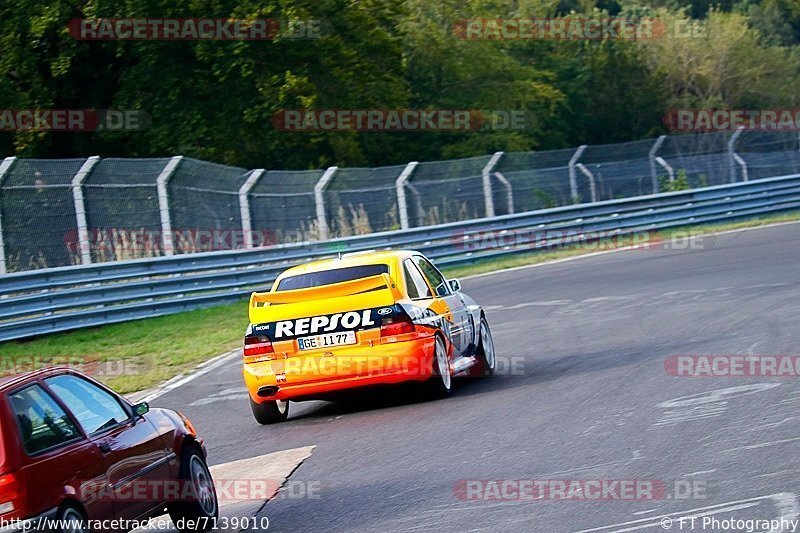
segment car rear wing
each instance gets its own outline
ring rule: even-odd
[[[391,277],[387,273],[344,282],[315,287],[283,291],[255,292],[251,294],[249,305],[249,318],[253,324],[324,314],[357,310],[374,307],[391,305],[402,298],[402,294]]]

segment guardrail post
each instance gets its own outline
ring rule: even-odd
[[[577,163],[576,167],[589,179],[591,200],[593,202],[597,202],[597,193],[595,179],[593,173],[589,171],[587,167],[581,163]]]
[[[671,181],[672,183],[675,179],[674,169],[661,157],[655,157],[655,161],[667,171],[670,183]]]
[[[243,235],[245,248],[250,249],[254,248],[252,230],[252,222],[248,195],[264,173],[266,169],[254,169],[241,187],[238,193]]]
[[[729,166],[729,180],[732,184],[737,181],[736,170],[737,157],[745,169],[745,175],[747,174],[746,165],[743,159],[741,159],[735,151],[735,143],[744,130],[744,126],[740,126],[732,135],[728,142]]]
[[[579,197],[578,192],[577,181],[576,166],[582,154],[588,146],[586,145],[581,145],[572,156],[568,164],[569,171],[570,193],[571,199],[574,203]]]
[[[657,194],[660,188],[658,181],[658,177],[656,165],[657,163],[657,158],[664,162],[663,158],[657,157],[658,152],[663,144],[667,139],[667,135],[660,135],[649,152],[649,157],[651,170],[652,188],[652,193]]]
[[[327,169],[314,187],[314,191],[319,235],[320,240],[325,240],[329,238],[329,228],[327,222],[324,203],[324,190],[333,177],[338,168],[339,167],[333,166]]]
[[[508,214],[514,214],[513,188],[511,184],[508,179],[504,177],[502,173],[498,172],[494,172],[494,176],[505,186],[506,192],[507,210]]]
[[[82,264],[86,265],[92,262],[84,197],[83,192],[83,183],[99,160],[100,156],[92,156],[85,161],[71,181],[71,185],[76,216],[77,227],[81,259]]]
[[[405,186],[414,170],[418,164],[417,160],[408,163],[396,180],[395,184],[401,230],[409,229],[409,225],[407,204],[405,192]]]
[[[483,186],[483,190],[485,202],[485,213],[486,217],[494,217],[495,215],[491,179],[491,173],[505,152],[500,151],[495,153],[484,168],[482,172]]]
[[[174,243],[171,226],[171,220],[169,208],[169,202],[168,183],[173,174],[182,160],[184,156],[176,156],[170,159],[170,160],[157,178],[157,185],[159,208],[163,247],[165,256],[170,256],[174,255]]]
[[[0,274],[7,274],[7,265],[6,258],[2,225],[2,199],[0,196]],[[14,163],[16,161],[16,157],[6,157],[0,164],[0,187],[2,186],[2,182],[5,175]]]

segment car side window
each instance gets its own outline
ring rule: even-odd
[[[447,283],[444,277],[431,263],[421,256],[415,256],[414,260],[438,296],[445,296],[449,294],[449,291]]]
[[[404,261],[404,268],[407,288],[409,297],[413,299],[426,298],[431,298],[431,291],[415,264],[410,260],[408,259]]]
[[[93,434],[120,424],[129,418],[128,414],[116,398],[108,392],[84,379],[69,374],[65,374],[46,379],[45,381],[53,392],[57,395],[72,413],[87,434]]]
[[[79,430],[65,412],[45,390],[36,384],[8,396],[12,409],[17,420],[22,443],[26,453],[32,455],[77,439],[81,436]]]

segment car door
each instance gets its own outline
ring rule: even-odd
[[[442,300],[447,308],[446,315],[451,324],[450,336],[458,355],[467,355],[470,351],[473,332],[472,318],[460,294],[452,292],[446,279],[432,263],[421,255],[414,255],[412,259],[430,285],[435,298]]]
[[[69,414],[66,408],[38,383],[31,383],[7,394],[7,404],[16,423],[16,428],[4,426],[4,431],[17,431],[23,451],[28,458],[23,467],[26,498],[25,508],[32,516],[59,506],[66,493],[74,491],[80,500],[90,519],[104,520],[114,517],[113,502],[102,494],[107,488],[103,459],[98,447],[81,432],[76,421]]]
[[[154,425],[144,418],[132,414],[130,407],[122,403],[117,396],[94,383],[79,376],[71,374],[64,374],[45,379],[48,386],[70,410],[89,438],[95,443],[103,456],[107,479],[115,501],[115,513],[120,518],[132,519],[150,511],[164,500],[163,495],[170,478],[169,463],[175,459],[175,453],[166,447]]]

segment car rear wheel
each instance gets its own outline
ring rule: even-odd
[[[196,448],[190,447],[184,451],[181,459],[180,474],[181,483],[187,483],[192,488],[190,498],[184,501],[171,502],[168,506],[169,514],[176,528],[182,533],[207,531],[213,528],[219,515],[219,509],[216,491],[210,472],[202,456]]]
[[[480,338],[477,353],[483,375],[489,376],[494,374],[496,367],[496,361],[494,345],[490,329],[486,318],[482,316],[480,323]]]
[[[251,409],[254,417],[259,424],[265,425],[287,420],[289,408],[289,404],[288,400],[284,401],[278,400],[267,401],[263,403],[254,402],[251,397],[250,401]]]
[[[60,507],[56,516],[56,523],[59,527],[55,530],[61,533],[87,533],[90,531],[85,517],[80,509],[75,504],[65,503]]]
[[[429,395],[434,398],[443,398],[449,396],[452,390],[452,379],[446,347],[444,341],[441,337],[436,336],[434,355],[432,362],[432,375],[426,384]]]

